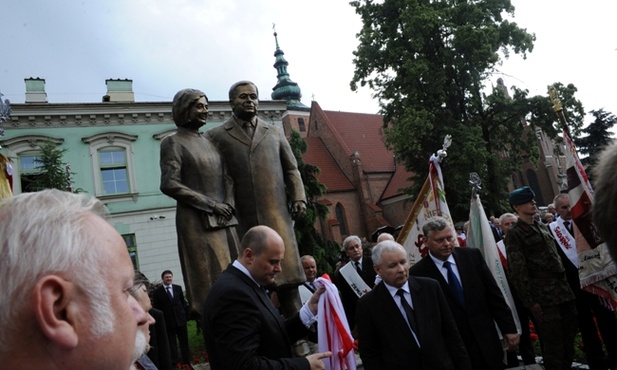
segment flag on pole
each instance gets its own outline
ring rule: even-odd
[[[582,288],[603,298],[608,307],[617,307],[617,267],[610,256],[606,244],[602,239],[592,221],[593,190],[583,167],[577,155],[575,146],[564,129],[563,134],[566,146],[566,154],[568,191],[571,207],[571,213],[574,224],[574,234],[579,262],[579,276]]]
[[[453,231],[454,227],[446,200],[444,186],[443,178],[440,166],[441,160],[447,156],[445,150],[449,145],[449,134],[444,141],[444,149],[438,151],[436,155],[432,155],[429,161],[429,174],[419,193],[401,230],[397,239],[397,242],[402,245],[407,252],[410,266],[417,262],[428,253],[427,247],[423,244],[421,227],[428,218],[436,216],[444,217],[448,222]],[[456,246],[458,247],[458,241],[455,239]]]
[[[490,226],[489,222],[478,195],[476,195],[471,199],[469,222],[469,226],[467,238],[467,247],[476,248],[480,250],[508,305],[512,312],[516,327],[519,334],[521,333],[521,326],[515,306],[514,301],[498,251],[496,242]]]

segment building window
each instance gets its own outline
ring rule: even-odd
[[[299,131],[302,132],[306,132],[306,130],[304,118],[298,118]]]
[[[93,171],[95,191],[96,196],[107,201],[122,201],[131,198],[136,199],[137,195],[137,188],[134,170],[133,155],[133,142],[137,140],[138,136],[115,132],[98,134],[88,137],[82,139],[83,142],[89,145]]]
[[[127,193],[129,192],[127,167],[125,150],[122,148],[109,147],[99,151],[99,162],[100,166],[103,195],[109,195]]]
[[[124,240],[128,250],[129,255],[131,259],[135,270],[139,270],[139,264],[137,248],[135,237],[135,234],[124,234],[122,236]]]
[[[339,226],[341,235],[348,235],[348,232],[345,219],[345,212],[343,207],[340,202],[336,204],[335,210],[336,218],[339,223]]]
[[[21,187],[21,193],[30,192],[34,192],[42,189],[36,188],[35,184],[37,180],[42,174],[40,167],[41,167],[40,158],[40,153],[36,152],[27,152],[19,155],[19,170],[20,174],[19,178]]]
[[[5,140],[0,140],[0,145],[7,150],[6,155],[12,160],[14,172],[13,175],[13,192],[15,195],[26,192],[33,192],[41,189],[35,189],[34,184],[37,177],[41,175],[40,168],[41,164],[35,160],[40,157],[40,146],[49,141],[59,145],[63,143],[64,139],[41,135],[24,135]]]

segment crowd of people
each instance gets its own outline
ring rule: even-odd
[[[180,256],[190,303],[168,269],[161,274],[162,284],[155,289],[141,272],[135,271],[122,236],[107,222],[104,203],[88,195],[49,190],[12,196],[0,202],[0,345],[0,364],[10,369],[169,369],[175,363],[191,364],[186,326],[189,318],[199,318],[211,369],[326,369],[324,361],[342,356],[338,350],[318,342],[317,324],[326,319],[319,303],[329,285],[319,281],[315,256],[299,256],[290,217],[306,212],[306,199],[293,155],[282,132],[257,119],[258,90],[251,82],[243,81],[233,85],[229,93],[234,115],[227,123],[208,132],[211,144],[197,130],[206,123],[208,99],[200,90],[181,90],[174,99],[174,117],[179,133],[162,141],[162,190],[178,200],[177,224]],[[375,246],[363,246],[363,239],[353,234],[342,240],[345,261],[340,263],[332,277],[340,302],[345,321],[339,323],[357,343],[364,370],[404,369],[501,369],[518,365],[517,352],[526,365],[536,365],[528,324],[532,321],[539,335],[544,369],[569,369],[573,358],[575,334],[580,330],[590,370],[615,369],[617,358],[617,324],[614,313],[580,285],[576,252],[576,225],[572,224],[568,194],[560,194],[553,200],[554,212],[541,218],[531,188],[523,187],[508,194],[512,212],[491,219],[495,246],[512,292],[513,303],[504,296],[479,249],[465,247],[465,225],[453,227],[444,217],[432,217],[422,225],[422,241],[429,253],[410,267],[407,251],[387,233],[380,235]],[[617,255],[616,204],[617,149],[614,145],[603,154],[597,166],[594,220],[614,259]],[[197,165],[190,161],[203,162],[212,170],[188,182],[184,175]],[[294,346],[302,339],[314,343],[303,356]],[[194,157],[201,149],[224,154],[207,159]],[[227,182],[228,178],[237,186],[233,191]]]

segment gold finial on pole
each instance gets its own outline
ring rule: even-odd
[[[563,110],[562,104],[557,94],[557,91],[553,85],[549,89],[549,97],[551,101],[553,104],[553,109],[556,113]]]
[[[568,124],[564,114],[563,109],[562,103],[559,99],[557,91],[555,87],[551,86],[548,91],[550,100],[553,105],[553,109],[557,115],[563,130],[569,135],[570,135]]]

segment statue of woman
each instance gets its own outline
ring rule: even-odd
[[[239,243],[235,228],[237,221],[234,215],[233,184],[231,179],[227,174],[225,163],[216,148],[199,130],[206,122],[208,111],[208,98],[203,92],[193,89],[183,89],[174,96],[172,112],[174,121],[178,128],[177,132],[164,138],[161,143],[160,163],[161,173],[161,191],[177,200],[176,223],[179,256],[184,277],[185,286],[189,299],[191,318],[200,318],[206,297],[213,282],[233,259],[237,258]]]

